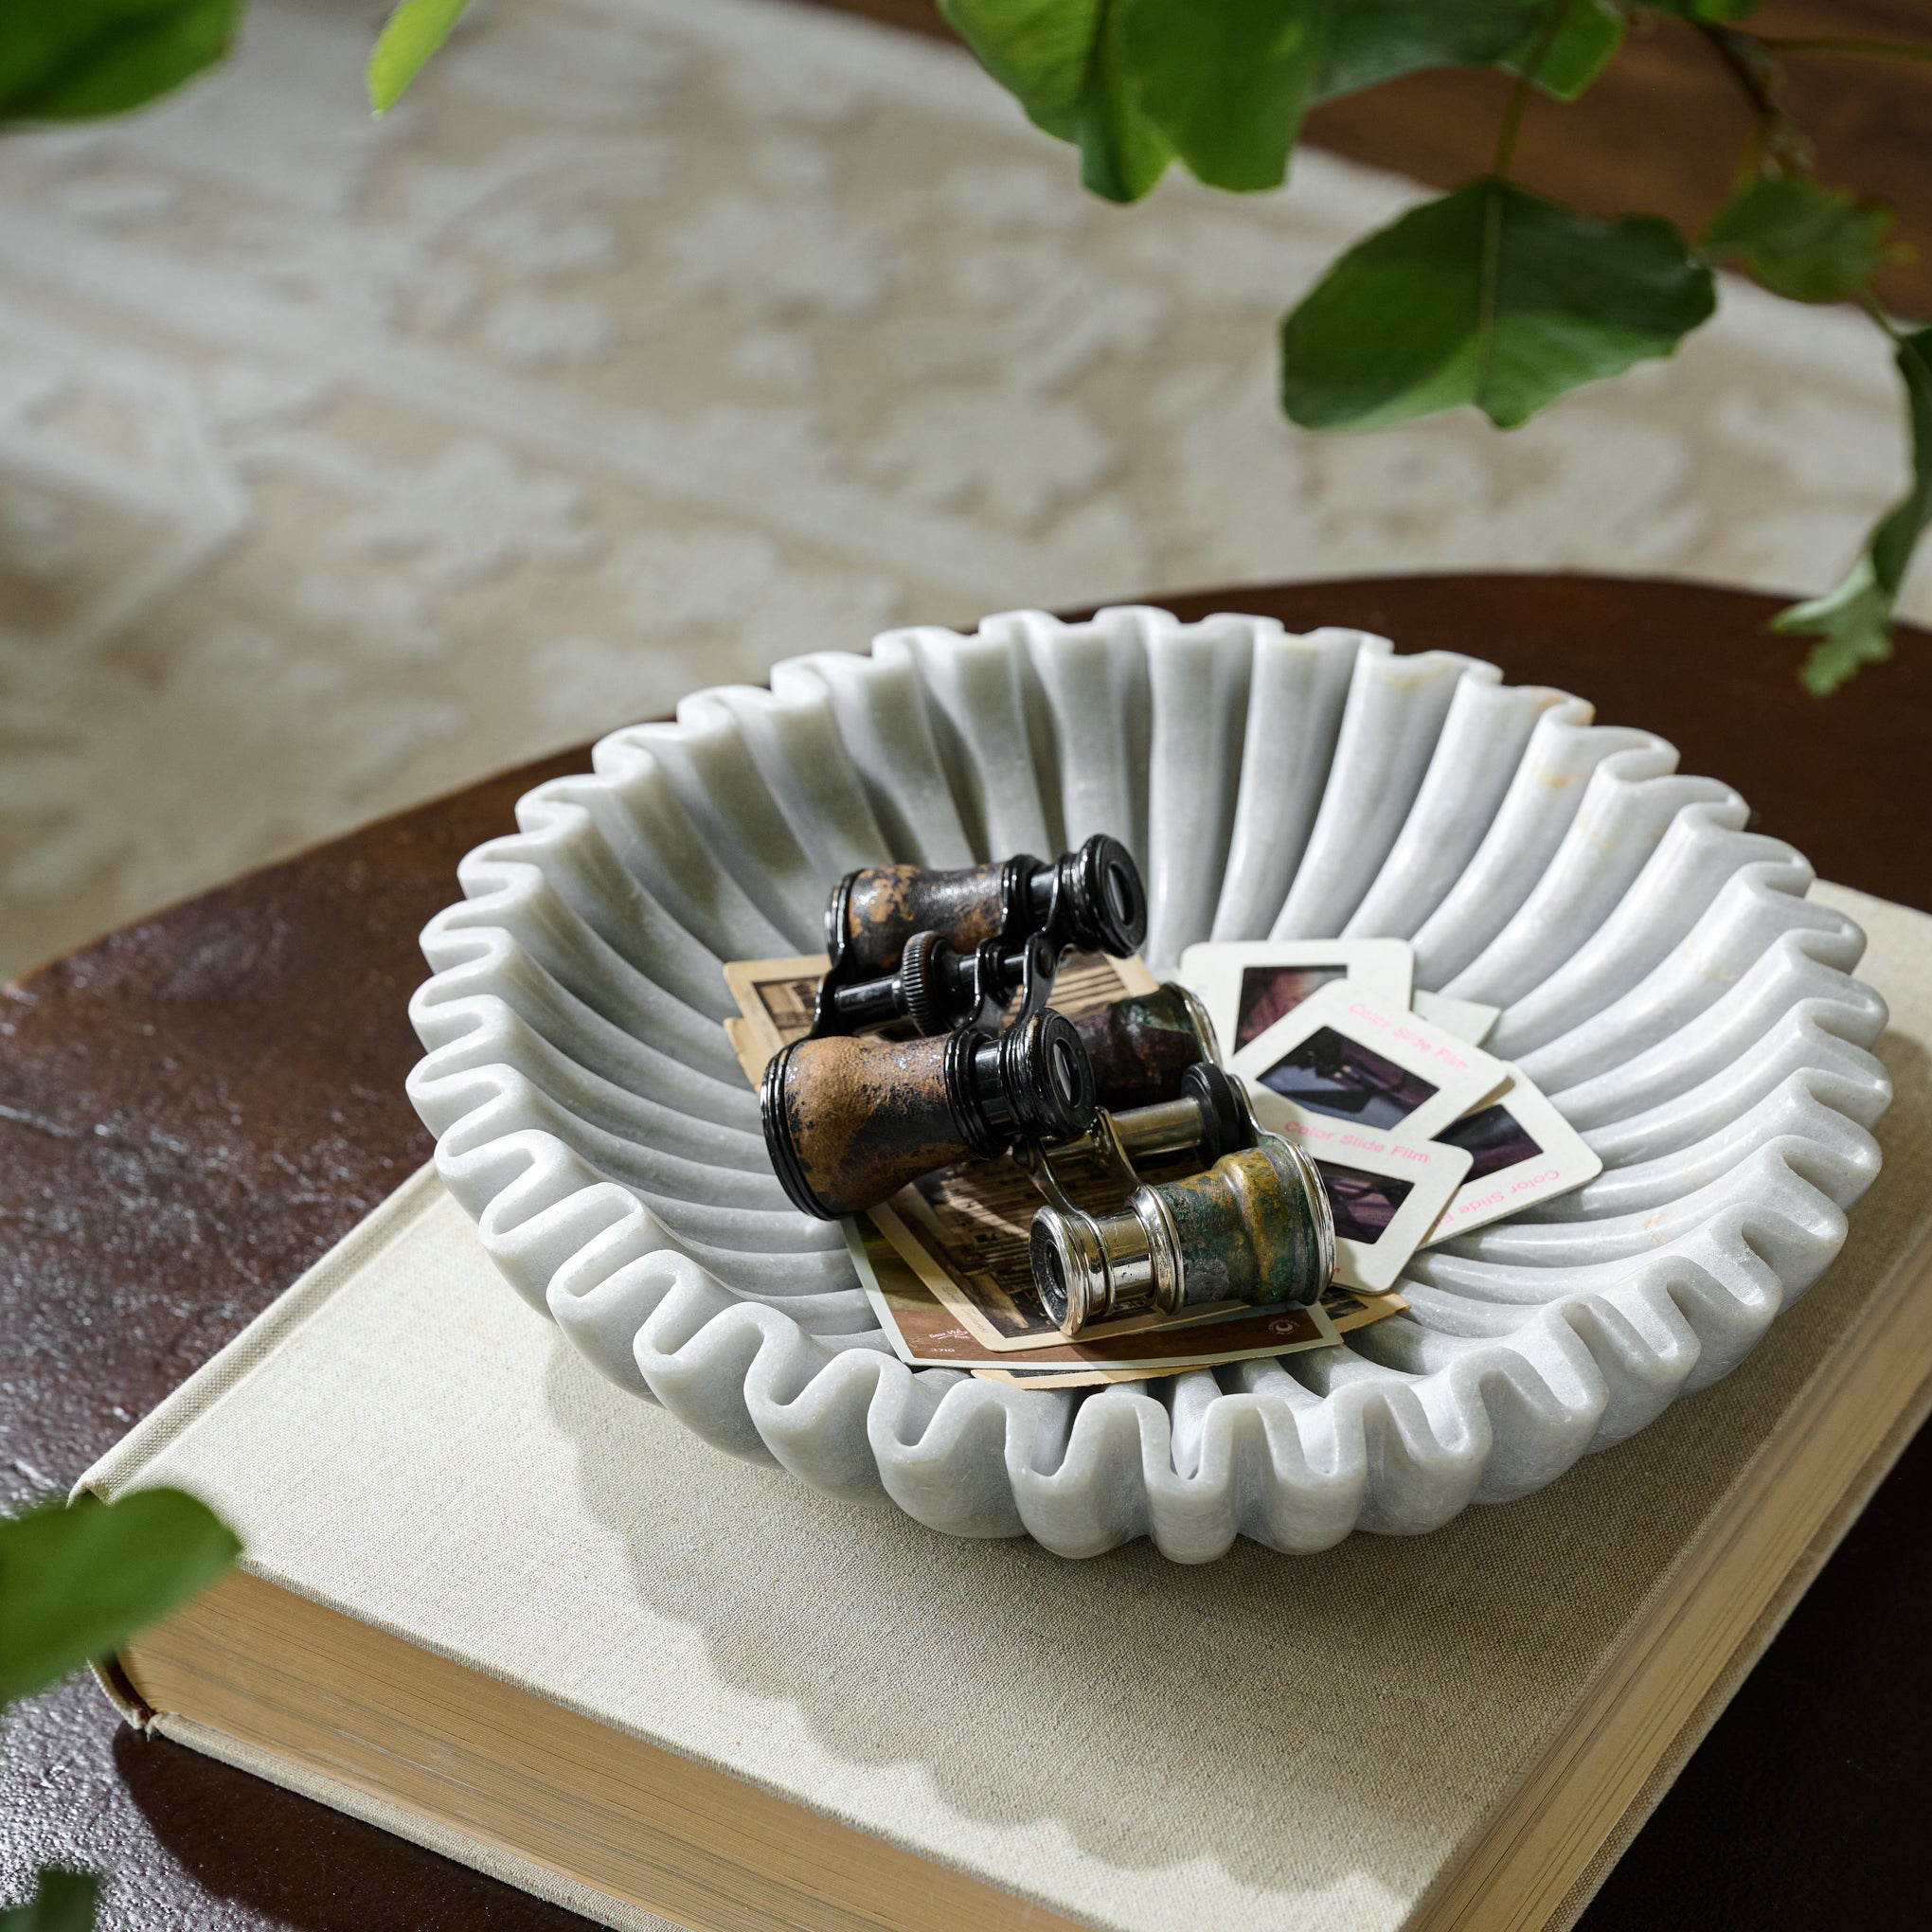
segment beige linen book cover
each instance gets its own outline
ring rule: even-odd
[[[223,1728],[170,1711],[170,1627],[126,1655],[154,1727],[616,1925],[784,1926],[1083,1924],[1138,1932],[1193,1924],[1328,1932],[1567,1924],[1693,1746],[1923,1413],[1932,1335],[1925,1261],[1932,1152],[1932,919],[1828,887],[1871,936],[1864,973],[1893,1005],[1883,1052],[1899,1090],[1880,1133],[1887,1159],[1836,1265],[1733,1375],[1540,1493],[1410,1541],[1361,1535],[1322,1555],[1289,1559],[1247,1544],[1204,1567],[1171,1565],[1144,1543],[1075,1564],[1025,1542],[952,1541],[892,1512],[835,1503],[779,1472],[738,1463],[600,1380],[496,1279],[459,1208],[420,1174],[107,1457],[87,1480],[105,1494],[168,1481],[207,1497],[246,1537],[245,1572],[214,1592],[198,1640],[220,1662],[224,1615],[281,1605],[290,1630],[286,1658],[224,1687]],[[363,1735],[348,1706],[304,1714],[305,1676],[337,1636],[386,1632],[397,1706],[445,1697],[450,1725],[398,1781],[394,1737]],[[494,1697],[555,1721],[556,1738],[480,1732]],[[599,1796],[572,1809],[547,1773],[572,1755]],[[488,1787],[513,1774],[531,1787],[508,1808]]]

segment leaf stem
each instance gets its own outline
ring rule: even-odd
[[[1531,90],[1576,0],[1553,0],[1540,34],[1512,91],[1499,130],[1491,173],[1499,179],[1507,176]]]
[[[1831,53],[1876,58],[1932,62],[1932,45],[1890,41],[1852,36],[1761,36],[1759,45],[1775,53]]]
[[[1495,176],[1485,185],[1481,254],[1478,267],[1477,367],[1476,376],[1476,395],[1478,401],[1486,394],[1494,356],[1495,320],[1503,198],[1506,188],[1502,177]]]
[[[1747,99],[1757,118],[1754,152],[1779,170],[1809,172],[1812,162],[1811,143],[1785,110],[1780,99],[1782,76],[1765,49],[1769,44],[1753,35],[1718,24],[1700,22],[1692,24],[1716,53]]]
[[[1886,312],[1869,283],[1854,292],[1852,297],[1897,349],[1904,349],[1907,339]]]

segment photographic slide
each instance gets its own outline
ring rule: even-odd
[[[1225,1057],[1249,1045],[1323,987],[1344,976],[1401,1009],[1408,1007],[1414,953],[1406,940],[1380,939],[1200,942],[1183,951],[1176,976],[1202,1000]]]
[[[1448,1145],[1465,1148],[1474,1156],[1469,1181],[1479,1180],[1503,1169],[1535,1158],[1543,1151],[1506,1104],[1498,1101],[1476,1111],[1434,1136]]]
[[[1336,1282],[1373,1295],[1392,1290],[1406,1264],[1467,1177],[1472,1158],[1467,1151],[1439,1142],[1380,1133],[1333,1117],[1297,1113],[1277,1131],[1307,1152],[1320,1172],[1334,1220]]]
[[[1500,1096],[1436,1134],[1436,1142],[1470,1153],[1473,1163],[1467,1178],[1424,1241],[1424,1246],[1473,1230],[1586,1183],[1601,1172],[1602,1162],[1533,1083],[1515,1072]]]
[[[1263,1085],[1298,1106],[1384,1130],[1395,1127],[1436,1096],[1438,1089],[1421,1075],[1405,1069],[1332,1028],[1325,1027],[1312,1034],[1259,1076]]]
[[[1327,1161],[1315,1162],[1327,1187],[1338,1238],[1373,1243],[1386,1233],[1400,1208],[1413,1190],[1413,1183],[1398,1177],[1382,1175]]]
[[[1261,1124],[1279,1132],[1284,1119],[1326,1118],[1348,1120],[1379,1132],[1400,1128],[1404,1136],[1423,1142],[1499,1093],[1510,1078],[1509,1064],[1388,1002],[1350,976],[1318,987],[1281,1019],[1230,1057],[1229,1069],[1249,1082]]]

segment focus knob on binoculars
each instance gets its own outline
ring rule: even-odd
[[[1011,951],[998,938],[986,940],[971,953],[961,954],[936,931],[921,931],[905,943],[896,972],[837,985],[829,975],[820,989],[813,1031],[820,1036],[849,1033],[896,1020],[907,1020],[920,1034],[940,1034],[967,1025],[991,1033],[1015,993],[1025,993],[1024,1011],[1031,1012],[1043,1005],[1059,961],[1046,934],[1030,934]]]
[[[1172,1315],[1187,1308],[1226,1303],[1307,1305],[1327,1290],[1335,1260],[1333,1215],[1322,1178],[1305,1152],[1274,1135],[1259,1134],[1254,1146],[1224,1154],[1203,1174],[1135,1189],[1124,1212],[1096,1216],[1069,1205],[1042,1207],[1030,1229],[1033,1281],[1050,1318],[1070,1337],[1103,1320],[1144,1313]]]
[[[1091,1129],[1098,1106],[1088,1058],[1072,1023],[1055,1011],[1031,1014],[994,1037],[971,1029],[906,1041],[832,1035],[796,1040],[768,1062],[760,1094],[767,1151],[788,1197],[805,1213],[829,1220],[875,1206],[919,1176],[967,1158],[997,1156],[1024,1138],[1066,1140]]]
[[[908,866],[868,868],[847,874],[831,892],[826,914],[826,938],[832,982],[876,977],[894,972],[914,934],[936,932],[960,955],[970,955],[989,940],[999,939],[1007,951],[1016,951],[1032,934],[1044,935],[1057,957],[1068,947],[1126,957],[1139,949],[1147,930],[1147,898],[1137,865],[1121,842],[1099,832],[1050,863],[1027,855],[959,870],[929,870]]]

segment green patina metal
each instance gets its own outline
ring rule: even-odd
[[[1155,1191],[1172,1217],[1186,1267],[1185,1303],[1191,1305],[1232,1300],[1256,1305],[1312,1301],[1321,1291],[1318,1218],[1302,1175],[1276,1136],[1263,1135],[1258,1147],[1225,1155],[1206,1173],[1160,1185]]]

